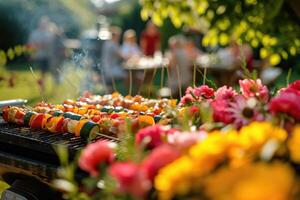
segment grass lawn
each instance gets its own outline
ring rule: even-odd
[[[37,83],[37,78],[34,78],[39,76],[39,70],[34,70],[35,77],[33,76],[29,68],[24,70],[24,66],[11,66],[13,67],[0,68],[0,77],[4,77],[5,80],[0,81],[0,100],[14,99],[21,98],[28,100],[29,105],[33,105],[38,102],[44,100],[51,103],[59,103],[63,100],[69,98],[75,98],[79,96],[80,92],[80,85],[85,75],[85,73],[78,69],[72,70],[72,66],[66,66],[64,69],[63,81],[59,84],[56,84],[50,74],[46,74],[45,85],[45,90],[41,92],[41,90]],[[14,81],[14,85],[12,86],[9,85],[9,79],[11,76],[15,76]]]
[[[86,83],[91,83],[95,94],[99,94],[103,93],[103,88],[100,83],[96,84],[96,83],[92,81],[94,77],[88,74],[86,70],[79,69],[69,63],[66,63],[63,69],[63,80],[61,84],[56,84],[50,73],[46,75],[45,84],[45,90],[41,92],[41,90],[37,83],[37,77],[41,76],[39,70],[34,69],[34,76],[30,70],[29,64],[17,64],[5,67],[0,68],[0,79],[2,76],[5,80],[0,80],[0,100],[16,99],[20,98],[27,99],[29,105],[33,105],[43,100],[50,103],[60,103],[64,100],[69,98],[72,99],[76,98],[85,90],[81,88],[88,84]],[[121,82],[116,82],[116,89],[124,95],[128,94],[128,86]],[[152,89],[154,95],[156,90],[160,87],[160,71],[158,71],[155,78],[153,82],[155,86]],[[11,76],[14,76],[14,85],[12,86],[9,85],[9,80]],[[142,94],[147,95],[148,87],[144,86],[144,91],[142,91]],[[140,87],[136,86],[133,82],[133,87]]]

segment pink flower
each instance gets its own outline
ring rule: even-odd
[[[164,143],[163,137],[170,133],[166,130],[164,130],[162,126],[158,125],[153,125],[155,126],[150,126],[142,129],[138,131],[135,137],[135,139],[136,143],[140,145],[141,144],[144,142],[146,142],[146,148],[152,149]]]
[[[282,92],[277,96],[272,99],[271,100],[269,104],[269,109],[271,113],[275,115],[279,113],[284,113],[293,117],[297,120],[300,120],[300,96],[296,91],[295,93],[292,89],[290,90],[288,89]]]
[[[132,162],[116,162],[110,166],[108,170],[108,174],[116,180],[118,185],[117,186],[117,191],[121,193],[128,193],[136,197],[143,197],[147,192],[150,189],[151,185],[150,181],[146,178],[146,175],[143,170],[141,170],[140,166]]]
[[[253,121],[262,121],[264,118],[262,114],[256,109],[258,109],[257,104],[257,100],[254,98],[245,99],[245,97],[241,95],[237,95],[239,96],[235,96],[234,101],[229,104],[230,106],[227,110],[234,121],[233,122],[238,128],[242,128],[241,127],[248,124]]]
[[[214,121],[218,122],[222,122],[226,124],[229,124],[233,122],[233,119],[229,111],[228,113],[227,109],[229,106],[229,101],[228,101],[221,99],[216,99],[210,103],[213,109],[213,115]]]
[[[205,131],[195,132],[180,132],[178,131],[170,135],[168,135],[167,139],[169,144],[173,146],[177,149],[182,152],[187,150],[192,146],[202,140],[206,138],[207,134]]]
[[[98,176],[99,174],[99,165],[102,164],[107,164],[111,163],[114,159],[114,154],[112,150],[111,146],[109,142],[103,140],[99,140],[99,141],[89,144],[83,151],[80,157],[79,161],[79,165],[81,169],[88,172],[93,176]]]
[[[231,100],[237,95],[237,93],[232,87],[224,86],[219,88],[218,89],[215,93],[215,97],[216,99]]]
[[[142,167],[145,172],[148,179],[152,181],[157,174],[159,170],[160,169],[170,163],[177,159],[180,155],[179,151],[172,147],[167,145],[163,145],[159,147],[158,147],[151,152],[142,163]]]
[[[192,102],[194,99],[191,94],[187,94],[181,98],[180,104],[182,105],[186,105]]]
[[[202,85],[202,86],[195,88],[194,88],[193,92],[196,97],[205,97],[207,99],[212,98],[214,95],[214,89],[209,87],[206,85]]]
[[[194,89],[194,88],[190,86],[186,89],[185,94],[189,94],[193,93]]]
[[[245,79],[243,80],[239,80],[240,88],[243,96],[247,98],[254,97],[255,97],[265,102],[268,100],[269,96],[267,87],[264,85],[262,83],[260,79],[257,79],[256,81],[249,79]]]

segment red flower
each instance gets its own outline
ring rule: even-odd
[[[268,100],[269,96],[267,87],[264,85],[262,83],[260,79],[254,80],[249,79],[245,79],[243,80],[239,80],[241,91],[244,97],[248,98],[253,97],[257,97],[258,99],[266,102]]]
[[[172,162],[177,159],[180,155],[179,151],[172,147],[167,145],[163,145],[159,147],[158,147],[152,151],[148,157],[142,162],[142,167],[146,174],[148,179],[152,181],[158,172],[160,168],[161,168]]]
[[[300,120],[300,95],[292,90],[293,89],[287,89],[279,94],[277,97],[275,97],[270,101],[269,106],[269,110],[270,110],[272,114],[284,113],[289,115],[293,117],[297,120]]]
[[[231,100],[237,95],[237,92],[231,87],[224,86],[219,88],[218,89],[215,93],[215,97],[216,99]]]
[[[191,116],[199,114],[200,110],[199,106],[193,105],[189,107],[189,113]]]
[[[290,84],[289,85],[287,88],[283,88],[279,90],[279,93],[284,92],[288,92],[297,93],[295,94],[300,95],[300,80],[298,80]]]
[[[165,130],[159,125],[153,125],[155,126],[150,126],[139,130],[135,137],[136,143],[139,144],[146,142],[146,147],[150,149],[152,149],[164,143],[163,138],[165,136],[168,134],[169,134],[169,132]]]
[[[289,84],[288,88],[294,89],[295,90],[300,91],[300,80],[296,80],[298,81],[294,81],[293,83]]]
[[[143,197],[148,190],[150,189],[151,185],[149,181],[147,179],[144,173],[141,169],[140,166],[132,162],[116,162],[109,167],[108,171],[109,175],[113,177],[117,182],[118,184],[117,189],[118,187],[118,192],[123,193],[128,193],[136,197]]]
[[[111,163],[114,159],[114,154],[111,147],[109,142],[101,140],[100,140],[96,142],[88,145],[83,151],[80,157],[79,161],[79,165],[81,169],[88,172],[93,176],[98,176],[99,174],[99,165],[103,163],[107,164]]]

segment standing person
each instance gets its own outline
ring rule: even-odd
[[[155,52],[160,50],[160,34],[157,27],[150,21],[149,21],[146,26],[146,29],[142,32],[140,42],[140,44],[143,54],[147,56],[154,56],[154,54]]]
[[[31,57],[32,60],[36,62],[36,64],[41,71],[41,77],[38,81],[38,83],[43,90],[44,88],[45,73],[49,70],[49,59],[50,44],[52,39],[52,35],[50,31],[49,30],[49,24],[50,22],[48,17],[44,16],[43,16],[40,20],[36,29],[30,34],[28,44],[35,50]]]
[[[180,35],[176,35],[171,37],[168,42],[169,44],[169,50],[166,54],[170,62],[169,65],[169,75],[168,84],[174,97],[180,97],[180,93],[182,95],[186,88],[191,85],[192,79],[191,66],[186,52],[184,48],[185,46],[185,42],[186,42],[184,37]]]
[[[109,86],[113,86],[115,80],[124,80],[125,76],[125,72],[121,65],[122,60],[124,60],[124,58],[122,55],[120,48],[119,43],[121,32],[120,28],[118,27],[111,27],[110,29],[111,35],[111,39],[104,42],[102,50],[102,64],[105,80],[106,78],[106,84]]]
[[[62,80],[62,78],[60,72],[61,67],[62,69],[62,64],[64,60],[65,56],[64,38],[63,33],[56,24],[52,22],[49,27],[50,28],[51,36],[52,36],[50,48],[50,53],[49,55],[50,59],[49,63],[50,67],[50,72],[51,72],[56,84],[60,84]]]
[[[130,58],[131,57],[135,56],[139,56],[141,53],[138,45],[136,39],[136,34],[134,30],[130,29],[126,31],[125,30],[123,37],[123,43],[121,47],[121,52],[123,56],[126,60]]]

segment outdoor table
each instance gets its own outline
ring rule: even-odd
[[[232,60],[228,59],[221,59],[217,57],[219,56],[212,54],[205,54],[200,56],[196,59],[196,63],[195,63],[197,68],[202,71],[203,76],[206,76],[207,74],[208,73],[212,75],[216,78],[216,82],[217,82],[222,85],[230,85],[233,83],[235,76],[234,74],[236,70],[236,68]]]
[[[129,76],[129,93],[130,95],[132,91],[133,73],[137,74],[138,73],[142,71],[143,73],[143,78],[140,84],[138,84],[140,87],[142,84],[150,86],[148,88],[148,97],[150,94],[151,87],[157,71],[158,69],[162,69],[167,67],[169,63],[168,59],[161,56],[157,56],[151,57],[142,56],[137,58],[137,57],[130,59],[126,62],[123,64],[125,70],[128,70]],[[140,92],[141,87],[138,90],[138,95]]]

